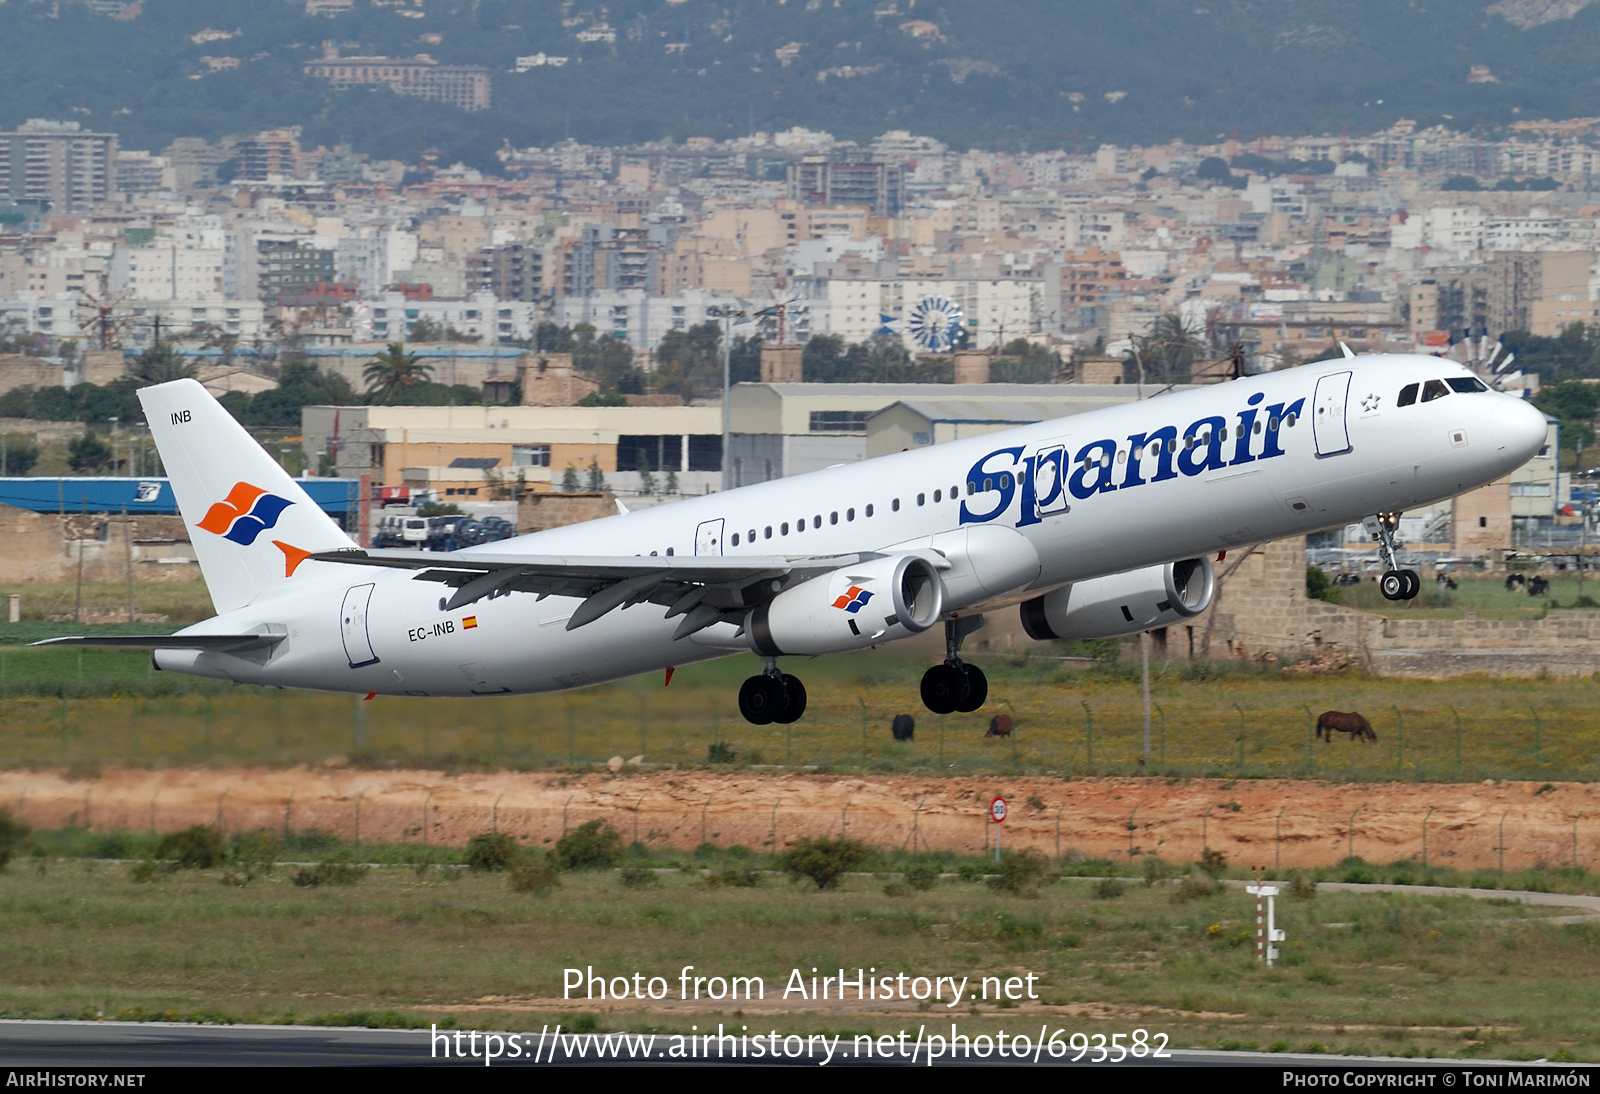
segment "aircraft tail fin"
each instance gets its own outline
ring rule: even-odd
[[[301,562],[312,553],[353,548],[357,545],[312,501],[308,495],[196,380],[182,379],[141,389],[137,391],[216,609],[225,613],[250,603],[266,589],[291,577]]]

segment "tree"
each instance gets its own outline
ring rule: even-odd
[[[95,434],[87,432],[69,443],[69,465],[72,470],[80,474],[86,474],[107,468],[112,458],[111,449]]]
[[[1180,315],[1172,312],[1157,317],[1149,335],[1132,337],[1134,363],[1141,373],[1141,382],[1172,383],[1184,383],[1191,379],[1195,363],[1206,349],[1197,331],[1191,329]]]
[[[141,387],[194,377],[195,369],[192,360],[186,357],[170,343],[160,343],[142,352],[135,362],[132,375]]]
[[[39,450],[32,435],[24,434],[0,434],[0,475],[27,475],[39,458]]]
[[[1033,344],[1024,339],[1016,339],[1006,345],[999,356],[992,361],[990,369],[990,381],[998,383],[1014,383],[1041,384],[1053,382],[1061,370],[1062,364],[1060,356],[1047,347]]]
[[[575,493],[581,491],[581,484],[577,470],[569,463],[562,474],[561,489],[563,493]]]
[[[374,357],[364,368],[363,375],[368,384],[368,401],[375,404],[390,404],[397,401],[397,397],[419,383],[431,381],[432,368],[415,353],[407,353],[402,342],[389,343],[386,351]]]
[[[657,363],[653,383],[657,391],[680,395],[687,399],[720,391],[722,382],[721,325],[713,320],[682,330],[671,330],[663,337],[655,353]]]
[[[592,493],[599,493],[606,492],[608,488],[603,472],[598,467],[597,463],[592,459],[588,473],[587,490]]]

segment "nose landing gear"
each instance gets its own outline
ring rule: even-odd
[[[765,672],[746,679],[740,689],[738,700],[740,713],[749,723],[757,725],[794,723],[803,715],[807,704],[806,690],[799,678],[779,672],[774,658],[767,658]]]
[[[988,686],[986,676],[979,667],[962,662],[959,657],[960,646],[967,635],[981,628],[983,619],[981,615],[952,618],[945,622],[947,657],[944,663],[931,667],[923,676],[920,690],[923,703],[932,713],[972,712],[981,708],[987,700]]]
[[[1386,566],[1386,570],[1379,580],[1380,593],[1389,601],[1412,600],[1419,594],[1421,586],[1420,576],[1415,570],[1401,570],[1396,557],[1394,538],[1400,516],[1399,512],[1385,512],[1366,518],[1363,523],[1365,530],[1377,539],[1379,552]]]

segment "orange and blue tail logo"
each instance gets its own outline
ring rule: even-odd
[[[836,599],[832,606],[851,614],[856,614],[871,599],[874,594],[858,586],[852,585],[847,591]]]
[[[197,522],[197,527],[241,545],[248,546],[254,543],[260,533],[275,526],[284,510],[294,503],[245,482],[240,482],[233,487],[224,501],[212,505],[203,519]]]

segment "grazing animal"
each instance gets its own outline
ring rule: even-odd
[[[911,715],[902,713],[895,716],[892,722],[891,729],[894,741],[905,741],[912,740],[914,735],[914,720]]]
[[[1541,575],[1536,575],[1528,581],[1527,592],[1530,597],[1541,597],[1548,594],[1549,584],[1548,580]]]
[[[1377,736],[1366,718],[1355,712],[1342,712],[1329,710],[1318,717],[1316,724],[1316,736],[1330,742],[1334,731],[1350,734],[1352,740],[1359,739],[1369,743],[1376,742]]]
[[[1506,592],[1512,592],[1526,583],[1526,576],[1518,572],[1513,572],[1506,577],[1504,584]]]
[[[1006,737],[1011,734],[1013,726],[1012,718],[1007,714],[998,714],[992,718],[985,737]]]

